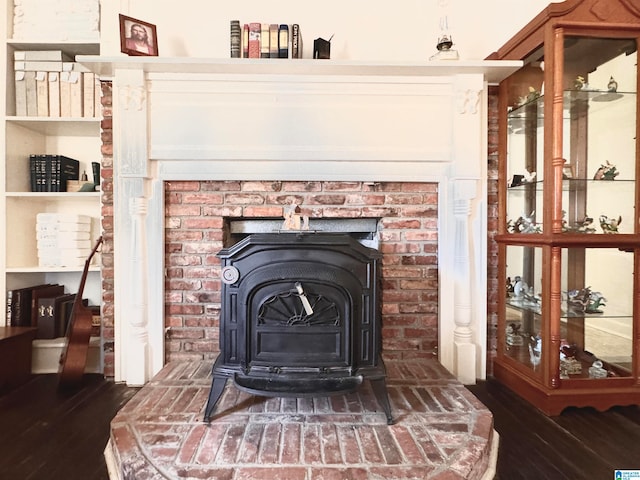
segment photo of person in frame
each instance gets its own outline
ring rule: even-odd
[[[120,15],[121,51],[130,55],[151,56],[157,56],[158,52],[155,26],[133,18],[122,15]]]
[[[153,45],[149,41],[149,35],[145,27],[137,23],[132,23],[130,27],[130,33],[126,40],[126,49],[133,50],[148,55],[153,55]]]

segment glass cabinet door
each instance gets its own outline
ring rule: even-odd
[[[562,148],[564,158],[562,196],[563,231],[586,233],[634,233],[635,176],[636,166],[636,69],[637,55],[635,39],[615,39],[568,36],[564,38]]]
[[[543,215],[544,155],[544,97],[541,90],[543,85],[543,71],[540,67],[541,62],[534,62],[513,75],[507,80],[510,93],[507,120],[507,225],[507,233],[538,233],[542,232]]]
[[[543,346],[542,335],[543,331],[542,314],[542,249],[537,247],[507,246],[506,251],[507,267],[505,312],[503,312],[505,322],[504,341],[502,347],[504,355],[509,357],[518,363],[533,375],[540,375]]]

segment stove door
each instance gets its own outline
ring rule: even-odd
[[[309,280],[283,280],[265,284],[256,289],[249,299],[249,366],[254,367],[270,367],[294,369],[347,367],[351,364],[350,351],[352,316],[352,302],[346,291],[336,285]]]

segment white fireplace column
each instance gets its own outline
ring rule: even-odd
[[[375,64],[305,60],[293,62],[241,62],[188,58],[120,57],[116,58],[80,57],[80,61],[102,76],[113,80],[114,208],[114,265],[115,379],[135,386],[145,383],[164,366],[164,185],[166,181],[199,180],[429,182],[438,183],[439,361],[466,384],[485,377],[486,337],[486,235],[487,81],[496,82],[520,67],[520,62],[437,62],[411,65]],[[263,128],[266,119],[271,121],[266,132]]]
[[[149,168],[147,142],[147,94],[144,75],[140,70],[126,70],[116,75],[114,81],[113,124],[114,170],[117,174],[114,178],[114,262],[118,272],[115,276],[114,316],[117,320],[114,325],[116,349],[115,374],[116,379],[125,379],[129,385],[144,385],[154,372],[151,366],[149,339],[148,271],[147,232],[146,224],[147,220],[149,180]]]

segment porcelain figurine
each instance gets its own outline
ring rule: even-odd
[[[622,220],[621,215],[617,219],[613,218],[609,218],[605,215],[601,215],[599,218],[601,228],[605,234],[611,234],[618,233],[618,228]]]
[[[610,163],[607,159],[605,164],[601,165],[596,172],[594,176],[594,180],[614,180],[619,174],[615,165]]]
[[[578,290],[571,290],[567,292],[567,307],[572,313],[580,315],[586,313],[604,313],[599,307],[606,306],[606,298],[599,292],[595,292],[591,290],[591,287],[586,287]]]
[[[507,225],[507,229],[512,233],[540,233],[542,228],[535,224],[535,211],[532,211],[529,216],[524,215],[520,217],[513,223],[510,219]]]
[[[608,92],[614,93],[617,92],[618,84],[616,80],[615,80],[613,76],[611,76],[609,81],[607,85],[607,88]]]
[[[530,360],[534,370],[536,370],[538,365],[540,364],[541,358],[541,353],[542,347],[541,342],[541,338],[538,334],[536,337],[531,336],[528,347],[529,352],[530,356]]]

